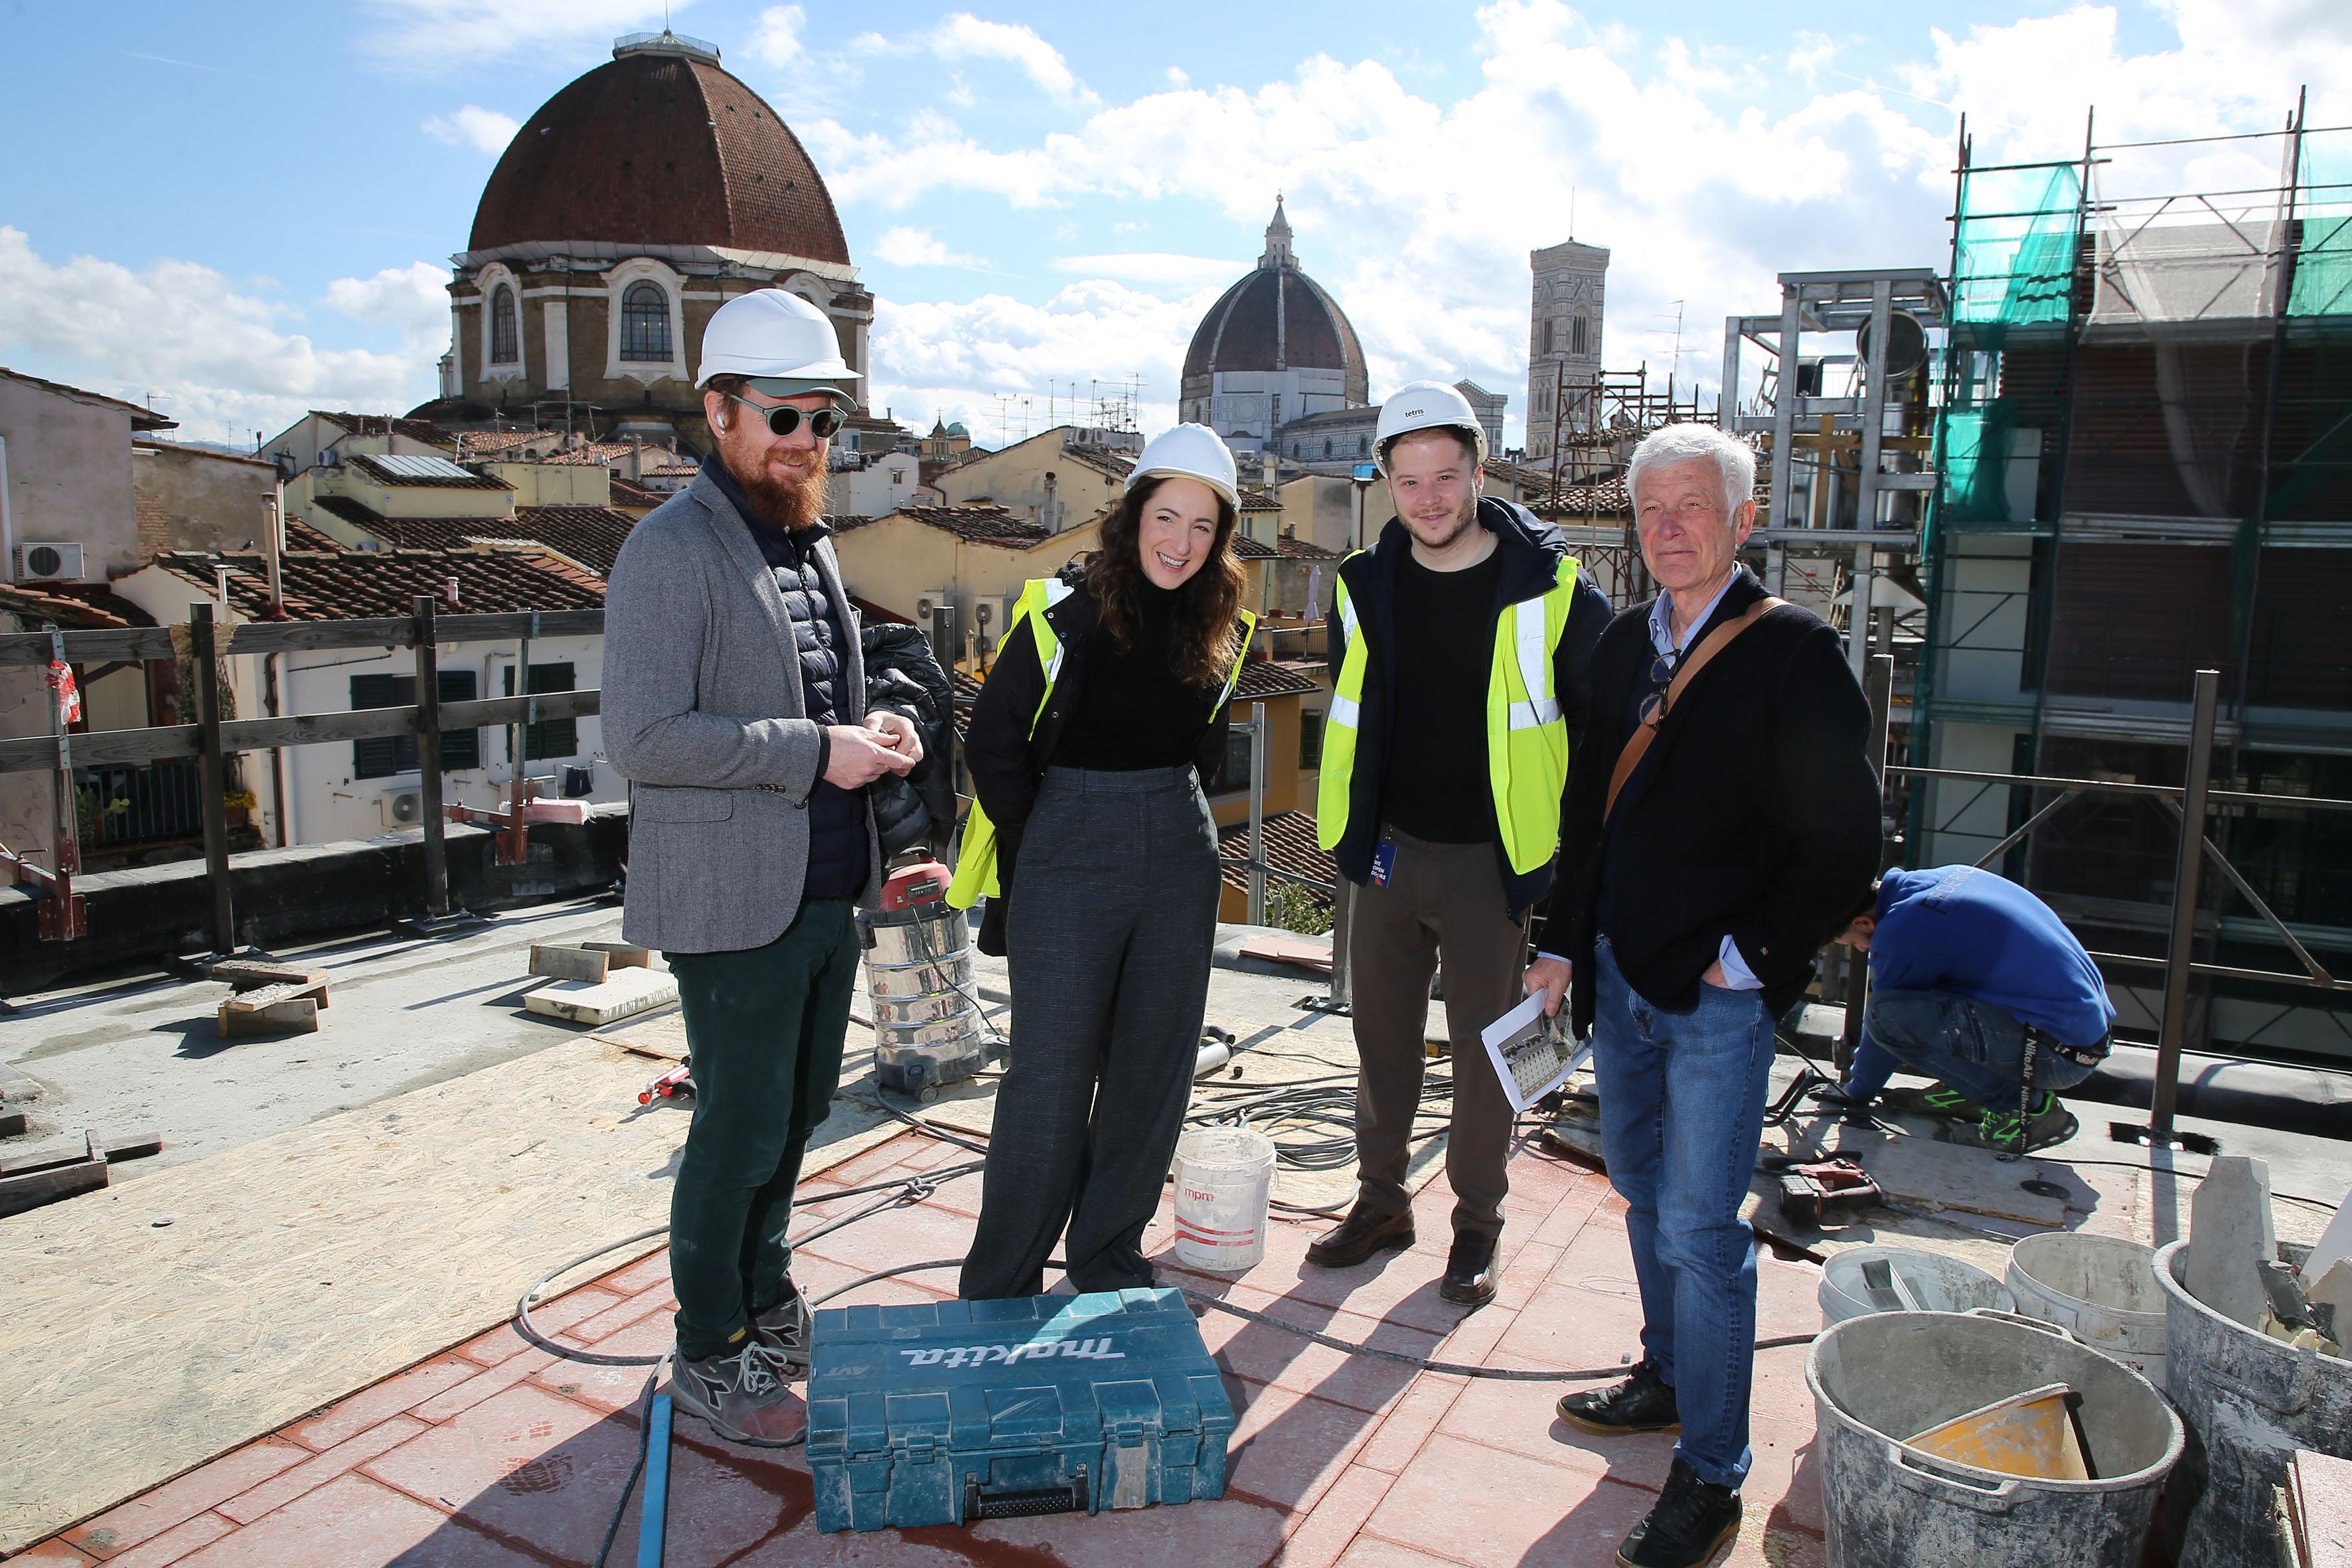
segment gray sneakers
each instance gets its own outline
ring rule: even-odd
[[[810,1363],[811,1313],[804,1300],[788,1279],[784,1284],[785,1294],[773,1305],[752,1319],[751,1327],[754,1337],[769,1352],[780,1375],[791,1382],[806,1378]]]
[[[724,1437],[751,1446],[781,1447],[798,1442],[805,1434],[807,1413],[805,1401],[790,1388],[781,1373],[779,1352],[755,1335],[732,1352],[698,1360],[674,1359],[669,1387],[677,1407],[707,1422]]]

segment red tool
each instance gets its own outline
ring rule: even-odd
[[[943,899],[950,885],[952,874],[944,865],[935,861],[924,861],[909,865],[892,872],[887,877],[880,894],[879,907],[885,910],[898,910]]]
[[[1793,1224],[1819,1227],[1830,1208],[1864,1208],[1882,1201],[1884,1191],[1859,1161],[1849,1156],[1836,1156],[1822,1160],[1787,1163],[1769,1158],[1764,1163],[1780,1182],[1783,1215]]]
[[[656,1098],[689,1100],[695,1098],[696,1090],[690,1073],[690,1062],[682,1062],[658,1077],[638,1094],[637,1100],[641,1106],[651,1104]]]

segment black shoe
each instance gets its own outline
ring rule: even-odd
[[[1499,1270],[1495,1262],[1496,1239],[1470,1233],[1456,1233],[1439,1294],[1447,1302],[1473,1307],[1482,1306],[1495,1299]]]
[[[1360,1201],[1339,1225],[1318,1238],[1307,1251],[1307,1262],[1322,1268],[1344,1268],[1360,1264],[1381,1250],[1409,1248],[1416,1238],[1411,1211],[1392,1216],[1382,1216]]]
[[[1616,1561],[1626,1568],[1696,1568],[1712,1562],[1738,1533],[1743,1513],[1740,1497],[1735,1489],[1705,1481],[1684,1460],[1676,1458],[1657,1503],[1621,1544]]]
[[[1987,1148],[2007,1153],[2037,1151],[2069,1140],[2079,1129],[2079,1121],[2055,1095],[2045,1090],[2039,1095],[2030,1119],[2021,1121],[2017,1109],[1986,1110],[1974,1124],[1956,1123],[1948,1129],[1948,1142],[1957,1145]]]
[[[1563,1422],[1591,1432],[1607,1436],[1680,1431],[1680,1423],[1675,1390],[1664,1382],[1655,1363],[1645,1360],[1633,1366],[1629,1378],[1617,1384],[1563,1395],[1557,1403],[1556,1411]]]

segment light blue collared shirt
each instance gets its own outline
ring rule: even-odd
[[[1760,990],[1762,984],[1745,962],[1733,939],[1727,933],[1719,943],[1718,961],[1729,990]],[[1671,633],[1671,595],[1663,589],[1654,603],[1648,619],[1649,637],[1657,654],[1677,660],[1684,650],[1675,648]],[[1689,624],[1694,636],[1707,624],[1738,574],[1737,568]]]

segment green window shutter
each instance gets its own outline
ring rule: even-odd
[[[479,730],[471,728],[456,730],[445,729],[441,731],[442,765],[445,772],[473,770],[481,766]],[[470,669],[441,670],[438,675],[439,700],[443,703],[474,700],[477,695],[477,673]]]
[[[578,755],[577,721],[568,718],[542,720],[526,727],[524,755],[526,761],[551,759],[567,760]],[[529,674],[529,692],[533,695],[575,690],[575,668],[572,663],[531,664]],[[515,695],[513,667],[509,664],[504,673],[505,695]]]
[[[353,742],[352,775],[355,780],[394,775],[417,767],[415,736],[388,736],[358,740]],[[401,706],[414,700],[414,679],[373,673],[350,677],[351,706],[354,710]]]

